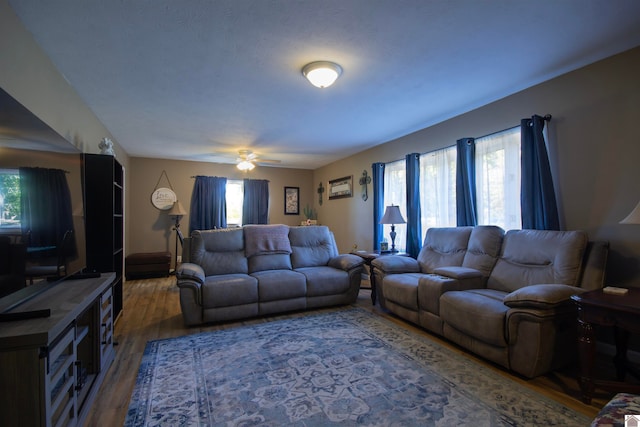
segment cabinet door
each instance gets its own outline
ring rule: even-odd
[[[70,426],[75,425],[76,419],[76,349],[75,336],[76,332],[73,326],[62,338],[49,349],[49,353],[47,357],[47,372],[45,386],[45,406],[47,415],[46,419],[49,421],[51,426]]]
[[[100,346],[101,364],[104,364],[108,360],[110,359],[110,353],[113,352],[113,304],[112,306],[113,296],[112,289],[108,289],[101,297],[100,330]],[[107,368],[103,365],[102,370]]]

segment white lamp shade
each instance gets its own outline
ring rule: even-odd
[[[238,163],[237,167],[239,170],[246,171],[254,170],[255,166],[252,162],[245,160],[244,160],[239,163]]]
[[[332,85],[342,73],[342,68],[337,64],[326,61],[318,61],[309,64],[304,67],[302,71],[304,76],[308,79],[310,83],[319,88],[325,88]]]
[[[171,208],[168,213],[169,216],[183,216],[187,214],[187,212],[179,201],[176,201]]]
[[[621,224],[640,224],[640,201],[626,218],[620,221]]]
[[[390,205],[392,206],[387,206],[384,214],[381,220],[380,219],[380,224],[402,224],[407,223],[402,216],[398,206],[394,205]]]

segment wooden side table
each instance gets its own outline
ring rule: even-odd
[[[624,378],[629,368],[626,355],[629,333],[640,333],[640,289],[631,289],[624,295],[615,295],[607,294],[600,290],[592,291],[570,297],[576,302],[578,310],[578,347],[580,363],[580,375],[578,379],[582,394],[582,398],[585,403],[590,403],[596,386],[609,391],[636,393],[640,392],[640,385],[624,383]],[[594,367],[596,351],[596,337],[594,325],[610,326],[614,328],[616,351],[614,358],[617,380],[615,381],[594,378]]]
[[[367,265],[369,269],[369,273],[371,288],[371,296],[372,304],[375,305],[376,303],[377,296],[375,278],[372,271],[371,264],[373,260],[381,256],[410,256],[410,254],[403,252],[399,252],[383,251],[378,250],[374,251],[354,251],[350,253],[359,256],[364,259],[365,265]]]

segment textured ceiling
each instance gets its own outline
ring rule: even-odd
[[[640,44],[640,0],[548,0],[535,2],[516,0],[252,0],[152,0],[116,1],[92,0],[8,0],[12,7],[47,55],[130,156],[225,162],[233,162],[238,149],[250,149],[265,157],[282,160],[281,166],[313,169],[460,114],[582,66]],[[300,69],[308,62],[331,59],[345,69],[334,86],[318,90],[303,79]]]

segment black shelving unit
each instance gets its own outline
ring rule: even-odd
[[[93,154],[84,154],[83,168],[85,203],[86,255],[87,270],[91,271],[104,272],[116,272],[116,278],[113,285],[113,319],[117,319],[122,309],[123,301],[124,221],[124,171],[121,165],[113,156]]]

